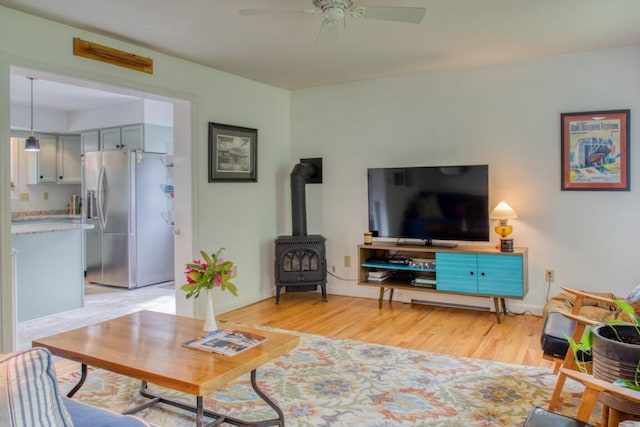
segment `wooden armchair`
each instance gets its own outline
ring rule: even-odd
[[[560,368],[560,372],[567,377],[582,383],[585,387],[578,409],[576,418],[584,422],[588,422],[594,407],[598,399],[602,404],[602,416],[600,424],[601,427],[617,427],[621,421],[629,419],[637,420],[640,415],[640,393],[631,389],[622,387],[606,381],[597,379],[590,375],[573,370],[564,368]],[[618,408],[608,405],[607,395],[613,395],[623,399],[630,403],[623,408]]]
[[[618,386],[606,381],[599,380],[588,374],[560,367],[560,372],[567,377],[579,382],[586,386],[574,417],[545,410],[539,407],[533,408],[522,427],[579,427],[594,426],[589,423],[594,408],[599,399],[602,404],[602,414],[599,427],[617,427],[621,421],[629,419],[637,420],[640,413],[640,392]],[[622,409],[608,406],[606,395],[614,395],[623,399],[627,402]]]
[[[548,327],[553,328],[552,322],[557,322],[554,333],[556,337],[571,336],[576,342],[580,341],[587,326],[594,325],[614,317],[616,307],[613,301],[614,295],[606,296],[602,294],[597,295],[592,293],[562,287],[563,291],[569,295],[574,296],[576,300],[570,299],[573,303],[572,308],[569,303],[563,310],[548,313],[543,334],[547,332]],[[553,411],[557,404],[566,380],[568,371],[576,371],[577,369],[573,352],[571,348],[567,348],[565,355],[544,353],[543,357],[554,362],[554,373],[558,373],[558,378],[549,402],[548,411]],[[561,322],[561,316],[574,322]],[[575,325],[575,329],[571,330]]]

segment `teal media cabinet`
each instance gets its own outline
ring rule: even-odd
[[[372,286],[380,288],[378,308],[382,308],[385,292],[389,292],[389,303],[393,298],[394,289],[399,289],[422,292],[432,292],[456,295],[493,298],[497,321],[501,322],[501,315],[506,313],[505,298],[523,299],[528,290],[528,248],[517,247],[513,252],[501,252],[493,246],[461,245],[454,248],[445,248],[426,246],[397,245],[392,243],[375,243],[371,245],[359,245],[358,257],[359,273],[358,284],[364,286]]]

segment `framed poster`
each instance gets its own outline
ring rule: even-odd
[[[208,170],[208,182],[216,182],[220,181],[233,182],[257,182],[257,129],[248,128],[209,122]]]
[[[629,135],[629,125],[630,110],[612,110],[561,114],[561,190],[608,190],[629,191],[630,144]]]

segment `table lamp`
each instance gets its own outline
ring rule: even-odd
[[[513,239],[507,239],[507,236],[511,234],[513,230],[513,226],[508,224],[508,220],[517,218],[517,214],[505,201],[501,201],[492,211],[489,218],[498,220],[498,224],[494,229],[497,234],[501,236],[501,240],[499,248],[505,252],[513,252]]]

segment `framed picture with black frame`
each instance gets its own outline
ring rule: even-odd
[[[257,182],[257,129],[236,126],[209,122],[208,169],[208,182]]]
[[[630,110],[610,110],[561,114],[561,190],[601,190],[630,191]]]

